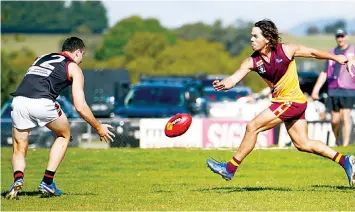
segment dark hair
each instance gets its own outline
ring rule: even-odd
[[[259,21],[254,24],[255,27],[259,27],[261,30],[264,37],[270,40],[270,41],[268,44],[271,49],[275,49],[277,44],[281,41],[281,37],[280,39],[279,34],[277,27],[276,26],[271,20],[267,19],[262,19],[264,20]]]
[[[85,48],[85,44],[84,43],[80,38],[76,37],[68,37],[64,42],[62,46],[62,52],[66,51],[71,52],[73,52],[79,49],[81,50]]]

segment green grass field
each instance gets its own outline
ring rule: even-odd
[[[186,211],[207,210],[212,211],[281,210],[314,211],[355,210],[355,188],[349,188],[345,173],[339,165],[324,158],[294,150],[256,150],[251,153],[241,166],[236,176],[232,181],[227,182],[208,170],[204,161],[211,156],[217,158],[230,159],[234,151],[222,150],[154,149],[150,150],[136,149],[83,149],[73,148],[68,151],[65,159],[56,174],[55,180],[57,184],[64,192],[64,196],[49,198],[40,198],[37,187],[43,175],[46,165],[48,149],[30,149],[28,153],[27,169],[25,173],[25,185],[23,194],[19,201],[2,199],[2,211],[15,211],[19,210],[30,211],[52,210],[73,211],[79,210],[83,211],[136,210],[143,211],[150,210],[182,210]],[[1,148],[1,191],[3,195],[13,181],[10,161],[12,149],[8,148]],[[336,148],[339,152],[355,154],[355,146],[343,148]]]

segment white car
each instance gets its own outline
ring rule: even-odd
[[[231,90],[225,91],[217,91],[212,87],[204,87],[204,93],[205,97],[208,103],[209,111],[209,117],[218,117],[222,118],[231,117],[238,117],[243,113],[242,109],[243,105],[239,100],[250,95],[252,90],[248,87],[242,86],[237,86]]]

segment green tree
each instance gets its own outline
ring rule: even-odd
[[[242,51],[244,49],[248,47],[250,47],[250,41],[251,37],[250,33],[253,26],[253,23],[249,22],[245,22],[241,20],[237,21],[237,27],[228,27],[226,31],[225,39],[222,41],[226,47],[229,53],[233,56],[239,55]]]
[[[200,72],[211,73],[229,73],[233,67],[232,63],[232,59],[229,54],[225,50],[223,44],[216,42],[210,42],[206,40],[202,39],[195,39],[197,40],[189,41],[179,40],[176,45],[167,47],[162,53],[158,55],[155,65],[156,69],[161,73],[174,74],[192,74]]]
[[[1,1],[1,9],[2,17],[1,15],[2,33],[68,33],[74,31],[79,27],[83,25],[87,26],[93,33],[101,33],[108,26],[108,22],[106,14],[106,9],[100,1],[73,1],[69,7],[65,7],[65,1]]]
[[[136,32],[149,32],[164,35],[167,39],[169,44],[175,43],[176,37],[174,33],[165,28],[161,26],[158,20],[154,19],[148,19],[144,20],[137,16],[133,16],[122,20],[112,27],[107,34],[103,37],[103,42],[96,52],[96,58],[100,60],[108,59],[115,56],[119,56],[124,55],[125,51],[125,47],[129,40],[133,37]]]
[[[213,29],[212,26],[205,24],[201,22],[197,22],[199,23],[187,24],[186,24],[176,29],[175,30],[177,37],[186,40],[193,40],[199,38],[203,38],[209,40],[211,39]]]
[[[10,54],[4,51],[1,52],[2,56],[1,57],[1,105],[9,98],[11,93],[14,92],[24,76],[28,67],[34,59],[33,54],[28,50],[22,51],[14,53]]]
[[[223,44],[226,49],[230,54],[230,55],[235,56],[239,54],[244,48],[250,45],[250,32],[253,25],[251,22],[247,22],[242,20],[237,20],[235,26],[229,25],[231,26],[223,27],[222,21],[218,20],[212,25],[209,25],[202,23],[187,24],[175,29],[175,31],[178,37],[185,40],[193,40],[197,38],[203,38],[207,40],[212,41],[223,43]]]
[[[320,29],[319,31],[318,27],[314,26],[311,26],[307,28],[306,34],[309,35],[319,34],[320,33]]]
[[[129,62],[125,65],[130,74],[131,81],[134,83],[138,82],[139,78],[139,75],[142,73],[156,74],[157,72],[154,66],[155,62],[155,61],[153,58],[144,56],[142,57],[136,58],[136,59]]]
[[[6,14],[2,20],[2,32],[37,32],[41,33],[46,32],[50,32],[54,33],[67,31],[69,26],[67,22],[66,23],[67,17],[65,10],[64,1],[55,1],[51,2],[47,1],[3,1],[1,7],[2,13]]]
[[[220,20],[216,20],[213,25],[212,28],[210,39],[212,41],[218,41],[223,43],[226,31],[226,30],[222,25],[222,21]]]
[[[93,33],[100,33],[105,29],[108,27],[108,21],[105,8],[101,1],[72,1],[71,5],[68,9],[68,17],[70,17],[68,21],[71,23],[71,31],[73,31],[77,30],[77,28],[84,26],[88,27]]]
[[[129,41],[125,47],[124,50],[125,56],[128,62],[129,61],[136,59],[134,58],[143,57],[149,57],[154,58],[168,46],[168,41],[166,37],[164,35],[147,32],[138,32],[134,34],[134,35]]]
[[[338,28],[344,28],[342,29],[346,28],[346,24],[345,20],[340,19],[333,23],[325,26],[324,28],[324,32],[330,34],[334,34]]]

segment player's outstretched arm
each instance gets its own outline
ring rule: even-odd
[[[250,72],[253,67],[253,63],[252,58],[248,57],[250,58],[245,59],[238,70],[232,75],[227,77],[221,81],[217,78],[213,83],[213,87],[218,91],[224,90],[228,90],[232,88],[237,84]]]
[[[335,55],[330,53],[326,51],[321,50],[300,45],[292,43],[286,43],[285,45],[284,43],[285,54],[286,52],[287,56],[296,57],[312,58],[319,59],[326,59],[331,60],[344,64],[348,61],[347,57],[343,55]]]
[[[79,114],[95,129],[100,137],[100,139],[104,139],[107,143],[109,140],[113,141],[114,134],[107,129],[110,128],[114,128],[110,125],[104,124],[99,123],[95,117],[87,104],[85,99],[84,88],[84,77],[82,71],[79,66],[75,63],[70,63],[68,67],[69,73],[69,75],[73,82],[72,87],[72,93],[74,105]]]
[[[354,57],[347,56],[343,55],[335,55],[325,51],[296,44],[292,43],[287,43],[285,44],[284,45],[284,49],[286,54],[289,58],[298,57],[310,58],[321,59],[326,59],[335,61],[341,64],[347,64],[347,69],[351,76],[353,77],[354,75],[351,71],[351,67],[355,65],[355,61]]]

